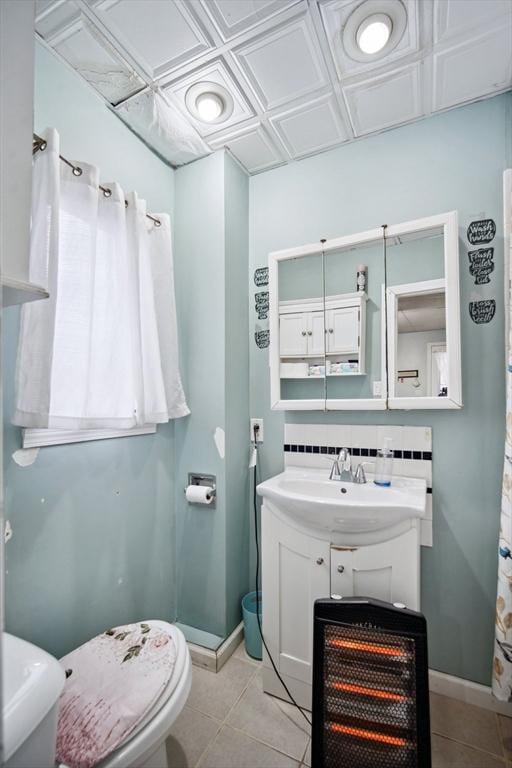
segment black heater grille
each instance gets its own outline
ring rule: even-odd
[[[421,614],[367,598],[346,598],[342,600],[318,600],[315,604],[314,635],[312,768],[427,768],[431,765],[430,742],[426,622]]]

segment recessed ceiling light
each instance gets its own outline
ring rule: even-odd
[[[392,23],[390,17],[384,14],[373,14],[363,21],[357,30],[356,39],[359,47],[363,53],[371,55],[378,53],[386,46],[392,31]]]
[[[349,15],[341,32],[342,41],[346,54],[356,61],[368,63],[382,59],[393,51],[398,45],[404,36],[407,26],[407,13],[402,0],[364,0]]]
[[[196,107],[201,119],[207,122],[212,122],[218,119],[224,110],[224,103],[221,97],[215,93],[209,92],[205,92],[198,95],[196,99]]]
[[[185,103],[188,110],[195,119],[203,123],[213,124],[222,123],[229,119],[233,111],[234,105],[233,98],[226,88],[219,83],[202,81],[194,84],[187,91],[185,95]]]

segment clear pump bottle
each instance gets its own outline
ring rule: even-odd
[[[378,449],[376,458],[374,484],[381,486],[390,486],[392,477],[393,451],[391,447],[392,443],[392,438],[384,438],[384,444],[382,448]]]

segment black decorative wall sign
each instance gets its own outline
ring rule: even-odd
[[[486,219],[482,220],[474,221],[469,224],[467,231],[467,239],[471,245],[476,245],[488,243],[492,241],[496,233],[496,225],[493,219]]]
[[[258,320],[264,320],[268,318],[269,306],[269,292],[267,291],[265,292],[259,292],[254,294],[255,302],[255,309],[257,313]]]
[[[470,274],[475,278],[475,285],[480,285],[489,283],[490,279],[489,275],[494,271],[494,247],[489,247],[468,252]]]
[[[263,349],[268,347],[269,345],[270,334],[269,330],[261,330],[255,332],[255,341],[258,348]]]
[[[469,313],[472,320],[477,324],[485,324],[490,322],[494,317],[496,309],[496,301],[493,299],[489,299],[485,300],[473,301],[469,303]]]
[[[255,270],[254,275],[254,282],[257,287],[265,286],[268,285],[268,281],[269,279],[268,275],[269,271],[267,266],[264,268],[259,268]]]

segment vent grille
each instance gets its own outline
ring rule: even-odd
[[[397,630],[394,608],[387,627],[376,624],[374,603],[370,622],[361,622],[360,607],[354,612],[356,622],[347,622],[348,607],[341,601],[318,601],[339,615],[344,621],[321,620],[315,615],[314,687],[313,710],[313,768],[417,768],[430,763],[430,750],[428,720],[428,689],[422,672],[418,686],[418,672],[426,661],[426,652],[418,648],[418,638]],[[425,693],[426,697],[427,742],[423,728],[417,729],[420,718],[425,716]],[[419,712],[418,704],[420,696],[422,700]]]

